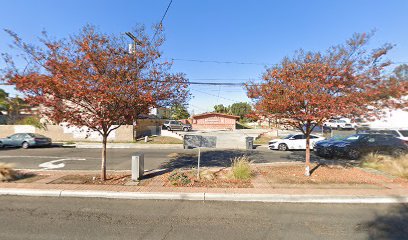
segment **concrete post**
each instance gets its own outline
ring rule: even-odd
[[[140,180],[143,176],[144,172],[144,154],[142,153],[136,153],[132,155],[132,165],[131,163],[132,174],[131,179],[132,181],[136,181]]]

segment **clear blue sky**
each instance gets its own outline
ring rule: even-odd
[[[377,0],[300,0],[296,1],[216,0],[195,1],[191,0],[174,0],[164,22],[165,32],[167,41],[163,47],[164,57],[171,58],[264,63],[278,63],[284,56],[292,55],[295,50],[301,48],[308,50],[321,50],[345,40],[355,32],[362,32],[377,29],[376,35],[372,42],[373,46],[389,42],[397,45],[388,57],[394,62],[408,62],[408,0],[381,1]],[[29,1],[17,0],[0,0],[1,12],[0,29],[8,28],[14,30],[25,40],[32,41],[44,29],[56,37],[63,37],[76,32],[84,25],[88,23],[98,26],[102,31],[119,34],[129,30],[139,22],[148,26],[159,22],[170,0],[89,1],[81,0],[60,1],[44,0]],[[192,81],[208,81],[239,82],[259,78],[265,69],[263,65],[222,64],[175,61],[174,71],[185,72]],[[240,87],[192,86],[193,98],[190,102],[190,109],[196,113],[212,110],[212,106],[218,103],[226,105],[240,101],[248,101],[244,92]],[[0,32],[0,52],[7,51],[10,40],[4,32]]]

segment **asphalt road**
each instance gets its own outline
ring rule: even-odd
[[[13,239],[39,239],[44,240],[53,239],[199,239],[314,239],[406,239],[408,235],[408,205],[388,205],[320,204],[248,203],[228,202],[163,201],[143,200],[127,200],[95,199],[32,197],[11,197],[1,196],[0,201],[0,239],[4,240]]]
[[[66,148],[58,147],[54,148],[36,148],[26,149],[12,148],[0,149],[0,162],[13,163],[16,168],[25,169],[43,169],[44,167],[38,165],[52,161],[57,170],[98,170],[100,166],[101,153],[101,149]],[[169,150],[159,149],[107,149],[108,157],[107,168],[111,170],[129,170],[131,166],[131,155],[136,152],[141,152],[145,154],[145,169],[192,167],[197,165],[197,149],[186,150],[182,149]],[[202,151],[201,160],[201,166],[230,166],[232,157],[246,155],[255,162],[260,163],[290,161],[304,161],[304,151],[285,152],[273,151],[264,149],[260,150],[245,151],[241,150],[206,150]]]

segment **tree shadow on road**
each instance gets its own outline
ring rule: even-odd
[[[236,157],[239,157],[244,155],[249,157],[249,159],[257,163],[268,162],[261,157],[259,152],[255,151],[231,150],[205,150],[207,151],[201,151],[200,167],[227,167],[231,166],[231,160]],[[161,165],[162,168],[167,168],[172,170],[182,168],[188,168],[197,167],[198,155],[198,150],[193,153],[179,153],[168,161]]]
[[[352,160],[340,158],[326,158],[318,156],[311,152],[310,158],[311,162],[327,165],[337,165],[345,167],[352,167],[357,166],[359,165],[361,161],[359,160]],[[291,150],[289,155],[283,157],[283,158],[288,160],[300,162],[304,162],[305,160],[305,151],[303,150]]]
[[[363,231],[368,233],[369,239],[408,239],[408,204],[399,204],[393,205],[390,209],[387,214],[383,215],[377,215],[372,221],[366,222],[362,224],[357,226],[357,231]]]

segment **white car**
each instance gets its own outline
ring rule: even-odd
[[[345,129],[354,129],[356,128],[356,124],[349,122],[343,119],[331,119],[327,121],[323,124],[323,126],[332,128],[333,129],[338,129],[336,130]]]
[[[408,129],[397,129],[399,128],[393,129],[394,128],[387,129],[383,128],[385,129],[380,128],[380,129],[373,128],[371,129],[363,131],[363,132],[372,133],[389,134],[394,136],[402,140],[407,143],[408,143]]]
[[[289,135],[282,139],[274,139],[269,142],[269,149],[274,150],[278,150],[282,151],[300,149],[306,149],[306,138],[304,134],[292,134],[294,135]],[[313,149],[314,144],[318,141],[325,140],[325,138],[314,135],[310,135],[310,149]]]

